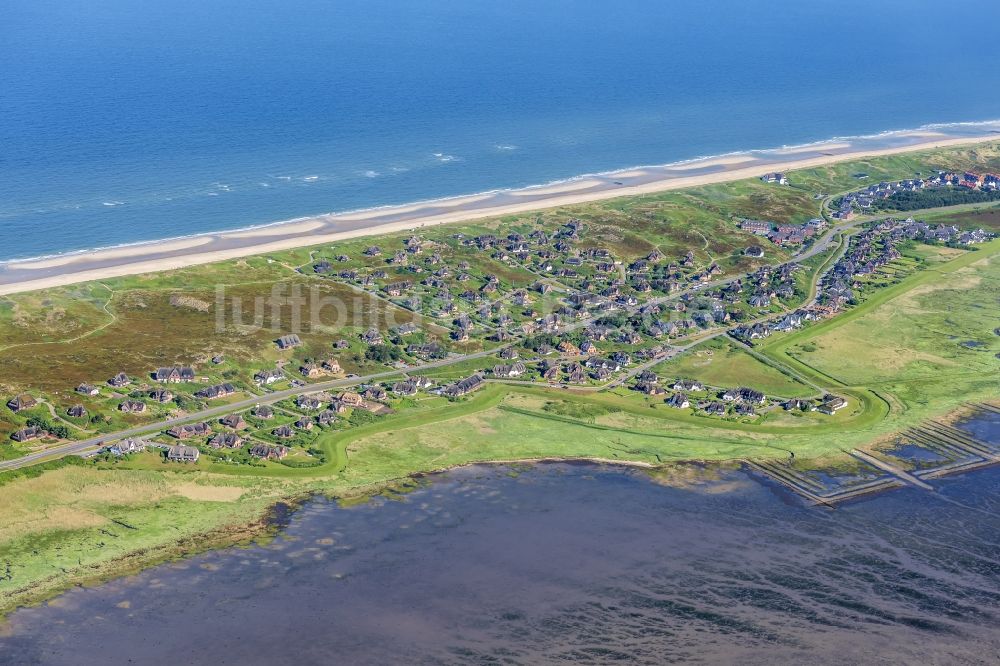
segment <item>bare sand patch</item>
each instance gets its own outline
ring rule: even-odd
[[[516,196],[531,196],[553,194],[558,194],[582,190],[604,184],[601,180],[591,178],[568,181],[547,186],[538,186],[526,188],[509,192],[509,194]]]
[[[198,237],[187,239],[180,239],[173,241],[158,241],[154,243],[117,248],[100,250],[93,253],[84,253],[72,255],[67,255],[44,259],[21,261],[13,261],[8,264],[10,268],[20,270],[36,270],[57,267],[91,259],[95,255],[99,255],[102,260],[122,258],[130,258],[148,252],[163,253],[189,249],[201,246],[210,242],[211,237]]]
[[[735,155],[733,156],[727,156],[694,161],[676,165],[667,165],[672,170],[689,170],[714,166],[728,166],[732,165],[758,161],[758,159],[750,155]]]
[[[832,142],[828,143],[815,144],[807,146],[789,147],[789,148],[767,151],[773,154],[784,155],[792,155],[810,152],[819,152],[833,150],[841,150],[851,148],[851,144],[844,142]]]
[[[233,238],[264,238],[274,236],[279,236],[301,234],[316,230],[325,226],[324,221],[314,220],[292,223],[279,224],[240,232],[228,232],[225,236]]]

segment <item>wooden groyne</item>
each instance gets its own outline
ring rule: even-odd
[[[900,463],[904,460],[883,454],[874,454],[856,449],[846,452],[868,470],[882,473],[878,478],[846,487],[832,484],[827,485],[783,462],[743,460],[745,466],[780,484],[811,503],[832,506],[837,503],[874,493],[909,485],[927,491],[935,491],[934,486],[928,481],[945,476],[971,471],[1000,463],[1000,445],[983,442],[967,431],[936,421],[929,421],[902,432],[898,441],[933,453],[946,461],[931,468],[915,470],[904,469]],[[1000,414],[1000,408],[986,404],[969,406],[989,413]]]
[[[743,460],[745,466],[771,479],[813,504],[831,506],[850,499],[903,486],[903,482],[891,476],[883,476],[845,488],[837,486],[827,486],[795,469],[783,463]]]

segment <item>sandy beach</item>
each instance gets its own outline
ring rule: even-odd
[[[392,233],[450,223],[528,212],[625,196],[657,193],[682,188],[756,177],[770,171],[783,171],[820,166],[854,159],[919,151],[935,148],[1000,140],[1000,135],[957,136],[922,130],[773,150],[695,160],[673,165],[641,167],[515,190],[505,190],[342,214],[328,214],[260,227],[181,238],[34,260],[14,261],[0,264],[0,295],[36,290],[95,280],[174,269],[307,246],[333,243],[356,237]]]

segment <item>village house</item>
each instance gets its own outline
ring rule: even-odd
[[[364,399],[358,393],[345,391],[339,393],[334,396],[335,401],[352,408],[363,408],[365,405]]]
[[[97,396],[99,392],[98,388],[94,386],[89,384],[83,383],[76,387],[75,391],[82,395],[93,396]]]
[[[368,387],[364,392],[363,396],[366,400],[379,401],[387,399],[387,393],[385,389],[377,385]]]
[[[761,392],[745,387],[730,389],[726,390],[721,396],[722,400],[729,402],[738,402],[756,404],[763,404],[767,401],[765,395]]]
[[[164,404],[170,402],[174,397],[171,391],[164,388],[158,388],[149,393],[150,398],[158,403]]]
[[[417,394],[417,388],[416,383],[411,380],[405,380],[407,381],[396,382],[392,387],[392,392],[397,395],[402,396],[411,396]]]
[[[681,391],[671,396],[666,402],[669,406],[682,409],[690,407],[690,402],[687,395]]]
[[[262,443],[258,443],[251,448],[249,454],[260,459],[271,460],[279,460],[285,458],[288,453],[288,447],[277,445],[271,445]]]
[[[590,369],[602,369],[607,370],[610,372],[619,372],[622,368],[621,364],[614,360],[609,358],[589,357],[584,363],[585,366]]]
[[[746,402],[740,402],[736,404],[735,409],[736,414],[743,416],[752,416],[756,413],[752,403]]]
[[[188,439],[194,437],[206,436],[211,433],[211,427],[207,422],[198,423],[176,426],[167,431],[167,434],[178,439]]]
[[[270,406],[264,405],[258,405],[253,411],[253,415],[257,418],[268,420],[274,417],[274,411]]]
[[[828,415],[832,415],[841,409],[845,408],[848,404],[847,400],[841,397],[832,395],[825,395],[817,411]]]
[[[77,418],[81,418],[87,416],[87,411],[82,404],[76,404],[67,409],[67,415],[71,417]]]
[[[809,408],[810,404],[808,401],[800,399],[793,398],[782,403],[782,406],[785,411],[801,410],[805,410]]]
[[[726,407],[722,402],[714,401],[707,404],[704,408],[705,412],[711,415],[720,416],[724,416],[726,413]]]
[[[12,411],[16,413],[33,408],[39,403],[31,396],[26,394],[21,394],[10,399],[7,403],[7,407]]]
[[[697,392],[705,390],[702,383],[695,380],[685,379],[679,379],[673,385],[673,389],[681,391],[693,391]]]
[[[144,440],[132,438],[127,439],[117,442],[105,448],[104,451],[115,456],[121,456],[144,451],[147,445]]]
[[[279,337],[276,341],[277,346],[282,350],[287,350],[295,348],[301,345],[303,343],[297,334],[290,334]]]
[[[220,419],[220,423],[225,426],[234,429],[242,429],[247,425],[241,414],[234,413],[225,416]]]
[[[183,445],[174,445],[167,448],[166,458],[173,462],[196,463],[200,456],[199,450],[195,447]]]
[[[227,432],[224,432],[217,434],[209,441],[209,445],[215,449],[228,448],[233,449],[241,447],[244,443],[242,438],[235,433]]]
[[[333,410],[327,409],[318,414],[316,418],[319,425],[323,426],[327,426],[333,424],[337,419],[337,415]]]
[[[478,373],[456,382],[443,389],[442,394],[448,397],[453,398],[461,397],[479,389],[485,384],[483,377]]]
[[[786,175],[780,172],[772,172],[761,176],[761,181],[765,183],[772,184],[786,185],[788,182]]]
[[[165,367],[157,368],[153,375],[155,380],[162,383],[177,383],[194,381],[195,375],[193,368],[185,366],[173,366],[171,367]]]
[[[125,400],[119,404],[119,410],[124,413],[142,413],[146,411],[146,404],[140,401],[134,400]]]
[[[263,369],[254,374],[254,382],[259,385],[270,385],[284,378],[282,371],[275,369]]]
[[[226,397],[236,393],[236,389],[233,383],[226,383],[210,386],[197,391],[194,395],[199,398],[206,399],[216,399]]]
[[[120,372],[108,380],[108,384],[113,387],[118,388],[122,388],[128,386],[131,382],[130,378],[124,372]]]
[[[42,437],[47,433],[38,426],[28,426],[14,432],[10,437],[15,441],[21,443],[34,440]]]
[[[313,423],[311,419],[307,417],[301,417],[294,424],[297,429],[308,431],[313,429]]]
[[[307,362],[300,366],[299,371],[304,377],[311,378],[318,377],[325,373],[318,364],[311,362]]]
[[[767,236],[771,231],[772,227],[772,223],[762,220],[744,219],[739,222],[740,229],[756,235]]]
[[[521,376],[526,372],[526,366],[522,363],[518,362],[510,365],[497,365],[492,369],[494,376],[500,378],[515,378]]]
[[[308,411],[314,411],[320,409],[322,405],[320,400],[312,396],[301,395],[296,398],[296,406],[300,409]]]
[[[283,425],[276,428],[271,431],[274,436],[279,438],[288,439],[294,437],[295,433],[291,426],[287,425]]]
[[[360,336],[363,342],[368,345],[381,345],[384,341],[382,334],[375,328],[370,328]]]

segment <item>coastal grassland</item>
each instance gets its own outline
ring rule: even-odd
[[[958,212],[952,211],[942,211],[929,214],[922,214],[920,218],[930,223],[953,224],[965,228],[973,228],[980,227],[995,233],[1000,232],[1000,205],[993,204],[987,207],[972,208]]]
[[[741,386],[748,386],[764,392],[769,396],[794,397],[807,397],[815,394],[816,390],[754,357],[725,338],[717,338],[699,345],[691,351],[654,367],[654,371],[668,380],[677,379],[694,379],[712,387],[725,388]]]
[[[0,518],[0,611],[9,611],[18,604],[36,600],[67,586],[127,573],[152,562],[180,555],[203,544],[230,543],[258,532],[269,506],[290,491],[269,480],[214,476],[203,473],[97,469],[89,466],[71,465],[31,478],[15,479],[0,487],[0,499],[5,507]]]
[[[863,188],[875,183],[933,175],[938,170],[963,172],[969,170],[982,173],[1000,169],[1000,142],[988,142],[971,145],[926,150],[887,156],[881,156],[792,171],[790,177],[791,187],[800,187],[808,191],[830,195]],[[867,177],[859,178],[863,173]]]
[[[324,358],[332,354],[331,340],[338,336],[355,338],[368,325],[386,320],[401,323],[417,319],[414,314],[331,281],[309,282],[305,278],[292,276],[280,282],[249,283],[226,288],[220,316],[216,292],[200,285],[181,290],[156,284],[117,292],[111,311],[115,320],[89,335],[29,347],[12,345],[0,350],[0,360],[4,368],[0,388],[4,393],[37,390],[60,399],[78,401],[72,389],[81,382],[100,384],[120,370],[145,381],[156,367],[177,364],[205,365],[214,355],[223,354],[229,360],[229,366],[198,370],[228,379],[227,370],[248,381],[251,367],[272,364],[279,358]],[[269,297],[273,288],[287,296],[296,288],[306,294],[306,287],[315,287],[319,298],[346,304],[350,309],[346,317],[334,307],[303,298],[300,332],[304,345],[293,354],[280,354],[272,341],[284,333],[293,320],[290,304],[274,309],[267,302],[257,306],[254,299]],[[351,372],[365,365],[363,357],[347,355],[340,362]],[[17,333],[21,324],[4,322],[0,336]],[[40,302],[36,311],[27,310],[34,321],[44,316]],[[242,315],[235,320],[233,304],[238,301],[243,307]]]
[[[967,402],[996,398],[1000,391],[1000,337],[995,332],[1000,302],[1000,241],[995,241],[946,261],[938,261],[877,293],[852,311],[787,336],[777,336],[760,347],[763,353],[838,392],[846,387],[875,393],[896,406],[882,427],[886,432],[897,431],[922,419],[939,417]]]

